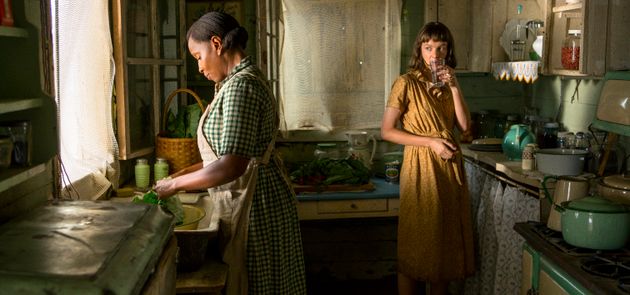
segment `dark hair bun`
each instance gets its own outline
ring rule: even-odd
[[[237,46],[241,48],[241,49],[245,49],[247,44],[248,38],[248,33],[243,27],[239,26],[233,29],[225,34],[223,38],[223,47],[229,49],[233,48]]]

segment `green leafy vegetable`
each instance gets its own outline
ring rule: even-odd
[[[170,213],[174,215],[174,222],[176,226],[182,223],[184,218],[184,210],[180,200],[176,197],[170,197],[165,200],[161,200],[157,197],[157,193],[151,190],[143,195],[142,197],[136,196],[131,200],[135,203],[144,203],[161,206],[161,208]]]
[[[198,125],[202,112],[197,103],[196,103],[180,108],[176,116],[170,110],[168,111],[166,129],[167,133],[166,136],[172,138],[195,138]]]
[[[340,160],[325,158],[323,159],[317,159],[304,164],[290,174],[291,180],[295,183],[299,184],[316,185],[347,184],[364,184],[368,183],[371,176],[370,170],[359,160],[353,158],[339,159]]]

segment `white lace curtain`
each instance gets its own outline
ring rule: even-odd
[[[473,164],[465,161],[465,167],[470,190],[473,218],[473,227],[475,236],[477,259],[475,276],[467,279],[465,283],[465,295],[491,295],[520,294],[522,271],[522,246],[525,241],[513,228],[515,223],[533,220],[540,221],[540,206],[539,200],[520,191],[515,187],[503,183],[495,177]]]
[[[109,0],[52,0],[56,99],[58,106],[60,149],[60,157],[63,164],[62,169],[63,196],[79,199],[97,199],[113,184],[117,186],[118,172],[118,149],[113,129],[112,116],[112,96],[114,76],[114,63],[109,21]]]

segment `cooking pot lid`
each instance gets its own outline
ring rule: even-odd
[[[630,190],[630,175],[613,175],[605,177],[603,179],[604,184],[605,184],[614,188],[622,189],[626,190]]]
[[[627,212],[626,207],[622,205],[614,203],[600,197],[587,197],[579,199],[573,201],[563,202],[563,207],[570,209],[581,211],[585,211],[595,213],[618,213]]]

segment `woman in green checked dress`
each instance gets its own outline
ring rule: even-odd
[[[244,51],[248,38],[247,33],[232,16],[221,12],[211,12],[204,15],[190,27],[187,36],[189,53],[198,61],[199,70],[207,79],[215,82],[215,95],[213,101],[201,117],[198,132],[198,144],[203,162],[184,169],[157,183],[155,189],[161,199],[167,198],[182,190],[208,189],[221,220],[220,233],[223,260],[229,265],[226,294],[305,294],[306,290],[302,244],[294,194],[280,160],[274,152],[275,139],[278,131],[278,118],[276,101],[260,71]]]

